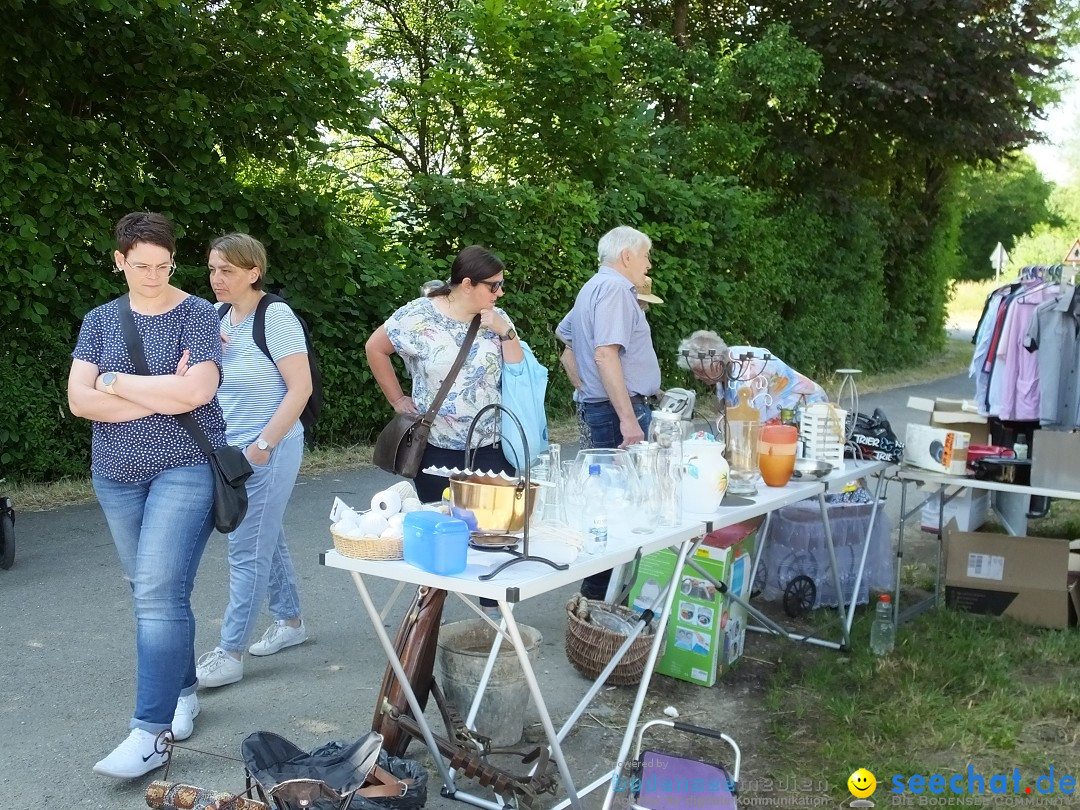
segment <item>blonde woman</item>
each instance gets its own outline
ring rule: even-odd
[[[248,510],[243,522],[229,536],[230,594],[217,647],[199,658],[197,670],[200,688],[218,687],[240,681],[244,673],[243,653],[256,626],[261,606],[267,600],[274,622],[260,640],[246,649],[254,656],[269,655],[308,640],[302,619],[297,579],[283,529],[283,518],[297,478],[303,452],[304,430],[299,418],[313,390],[303,327],[288,305],[276,299],[264,307],[266,341],[270,357],[256,344],[253,332],[258,308],[265,295],[266,250],[261,243],[247,234],[233,233],[216,239],[210,246],[208,261],[210,283],[218,301],[228,305],[220,319],[224,377],[218,396],[225,414],[229,444],[243,448],[255,472],[247,482]]]

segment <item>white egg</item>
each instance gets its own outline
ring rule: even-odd
[[[391,516],[388,520],[389,527],[401,529],[405,518],[405,513],[398,513]]]
[[[403,539],[403,532],[401,527],[388,526],[380,535],[380,538],[391,540],[399,540]]]

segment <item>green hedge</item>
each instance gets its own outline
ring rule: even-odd
[[[676,367],[676,344],[695,329],[714,329],[732,343],[761,344],[810,374],[853,363],[871,369],[911,360],[940,341],[944,286],[934,287],[924,270],[939,242],[929,237],[899,245],[882,236],[895,229],[888,210],[868,205],[852,213],[830,212],[825,201],[752,191],[722,179],[681,180],[659,175],[638,180],[636,195],[596,188],[587,182],[505,186],[430,177],[412,184],[404,208],[390,213],[361,195],[316,193],[294,183],[268,186],[222,185],[209,211],[166,196],[157,208],[173,218],[180,230],[178,283],[190,292],[210,297],[203,262],[208,239],[235,228],[263,237],[269,250],[269,286],[281,290],[311,325],[324,375],[325,409],[314,438],[318,443],[338,445],[370,440],[390,412],[368,371],[362,351],[367,335],[431,277],[446,277],[455,251],[472,242],[488,245],[507,262],[509,281],[503,303],[542,362],[553,370],[549,407],[566,409],[571,391],[558,367],[554,329],[595,267],[598,236],[617,224],[634,224],[654,237],[654,289],[666,302],[649,313],[666,385],[689,385],[688,375]],[[122,197],[82,218],[46,218],[43,188],[20,187],[22,207],[36,193],[40,217],[24,219],[0,239],[7,339],[0,364],[0,461],[8,478],[39,481],[86,473],[90,428],[67,412],[65,381],[79,324],[84,312],[123,291],[121,278],[111,273],[110,223],[134,203]]]

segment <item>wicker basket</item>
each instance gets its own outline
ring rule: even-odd
[[[577,671],[594,680],[610,661],[620,646],[625,642],[626,636],[591,623],[582,618],[592,607],[601,607],[631,621],[635,621],[639,618],[638,614],[623,606],[614,606],[601,601],[587,599],[577,594],[567,604],[568,621],[566,630],[565,643],[567,658]],[[655,627],[650,624],[634,641],[623,658],[616,666],[606,682],[613,685],[628,686],[639,684],[645,669],[650,647],[654,637]]]
[[[357,538],[340,534],[331,529],[335,549],[341,554],[347,557],[374,560],[403,560],[403,540],[372,537]]]

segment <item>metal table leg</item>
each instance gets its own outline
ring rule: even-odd
[[[881,491],[884,481],[884,475],[878,475],[873,497],[873,504],[868,528],[865,537],[851,597],[844,625],[844,634],[843,638],[845,645],[850,645],[850,631],[853,624],[854,616],[857,600],[865,570],[865,566],[881,501]]]
[[[846,607],[841,585],[840,575],[836,559],[835,549],[828,509],[828,504],[825,498],[826,493],[822,492],[817,496],[821,512],[827,550],[835,589],[837,596],[837,611],[841,629],[841,642],[838,649],[846,648],[849,640],[845,622]]]
[[[444,789],[451,798],[456,790],[451,774],[439,751],[436,741],[400,661],[395,652],[393,644],[383,626],[379,612],[372,599],[360,574],[354,570],[351,575],[369,616],[372,627],[402,688],[415,720],[420,727],[426,744],[433,757],[443,779]]]
[[[603,805],[603,810],[612,810],[615,792],[615,779],[611,777],[617,774],[626,760],[632,745],[634,735],[658,656],[663,634],[659,626],[650,649],[641,683],[638,688],[627,723],[627,727],[615,762],[615,774],[609,774],[609,782]],[[665,623],[670,615],[676,589],[673,584],[680,579],[690,549],[701,540],[696,537],[681,544],[673,575],[665,596],[663,609],[658,615],[660,621]]]
[[[538,683],[519,629],[507,602],[500,600],[498,604],[503,612],[503,622],[511,638],[531,694],[534,701],[547,737],[552,757],[555,761],[563,781],[563,785],[568,795],[571,807],[577,810],[581,810],[580,797],[575,787],[571,773]]]

